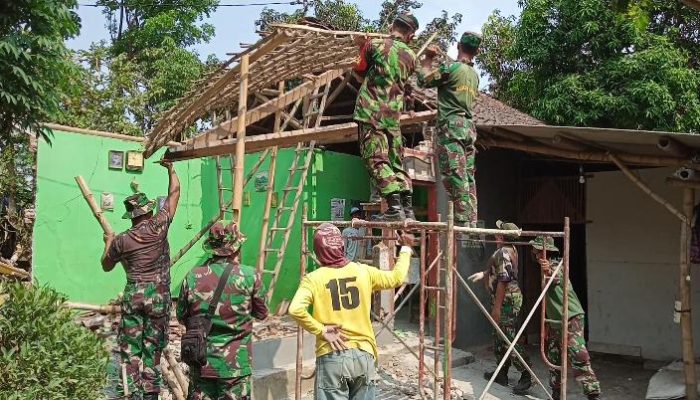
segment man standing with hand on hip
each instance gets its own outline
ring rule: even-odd
[[[344,241],[338,228],[326,222],[318,227],[313,239],[314,251],[321,266],[304,277],[290,305],[289,313],[303,328],[316,336],[316,373],[315,400],[375,400],[376,380],[377,344],[370,317],[373,292],[402,286],[408,271],[414,237],[406,233],[400,235],[400,254],[392,271],[383,271],[371,266],[349,261],[344,254]],[[308,312],[308,307],[313,307],[313,315]]]

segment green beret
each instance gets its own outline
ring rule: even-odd
[[[395,22],[399,22],[407,26],[413,30],[414,32],[418,30],[419,28],[419,23],[417,19],[413,14],[409,13],[403,13],[396,17]]]
[[[460,39],[460,43],[466,46],[473,48],[477,48],[480,46],[482,39],[481,35],[477,33],[473,32],[464,32]]]

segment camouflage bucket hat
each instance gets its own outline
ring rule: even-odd
[[[542,250],[544,249],[547,251],[558,252],[559,250],[554,244],[554,239],[550,236],[539,236],[528,242],[532,247],[538,250]]]
[[[398,22],[402,24],[407,26],[415,32],[419,29],[419,23],[417,19],[413,14],[409,13],[403,13],[396,17],[395,21],[393,22]]]
[[[226,257],[232,256],[240,251],[242,245],[246,238],[239,230],[238,225],[232,221],[219,221],[210,228],[209,233],[203,244],[204,250],[217,256]]]
[[[482,41],[481,35],[475,32],[468,31],[468,32],[463,33],[460,39],[459,43],[472,48],[479,48]]]
[[[124,203],[126,211],[121,218],[126,219],[133,219],[146,214],[152,211],[155,207],[155,201],[150,201],[144,193],[137,193],[126,198],[123,203]]]
[[[495,222],[498,229],[505,230],[515,230],[520,231],[521,229],[515,224],[510,222],[506,222],[499,220]],[[510,239],[514,239],[518,237],[518,235],[505,235],[506,237]]]

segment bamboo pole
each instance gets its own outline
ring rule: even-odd
[[[121,313],[121,307],[118,305],[94,305],[85,303],[75,302],[65,302],[64,305],[69,308],[77,310],[94,311],[105,314],[117,314]]]
[[[184,393],[188,393],[188,381],[183,372],[179,364],[170,349],[166,347],[163,352],[165,356],[166,360],[174,374],[180,387]]]
[[[448,201],[448,210],[446,248],[446,263],[444,289],[445,297],[444,315],[445,321],[443,367],[443,375],[444,379],[443,388],[443,400],[451,400],[451,386],[452,380],[451,376],[452,364],[452,328],[454,315],[453,314],[453,288],[454,284],[453,277],[453,266],[455,258],[455,254],[454,211],[454,206],[452,201]]]
[[[610,158],[627,177],[643,191],[649,195],[653,199],[662,205],[675,215],[685,224],[688,220],[684,214],[679,211],[674,206],[657,194],[650,188],[639,178],[626,167],[616,155],[609,154]]]
[[[168,385],[174,398],[177,400],[186,400],[184,395],[181,387],[179,386],[177,381],[169,367],[169,364],[166,363],[166,368],[162,368],[162,374],[164,379]]]
[[[128,380],[127,377],[126,364],[122,363],[121,366],[121,371],[122,385],[124,396],[124,397],[128,399],[130,395],[129,390]]]
[[[114,232],[109,223],[106,219],[102,211],[96,202],[93,195],[82,176],[79,175],[74,178],[78,185],[94,216],[100,224],[105,234],[113,234]]]
[[[560,377],[561,375],[560,394],[560,398],[566,400],[568,369],[568,335],[569,309],[568,311],[569,301],[568,297],[569,291],[569,264],[570,242],[570,225],[569,218],[565,216],[564,225],[564,231],[565,235],[564,239],[563,258],[562,268],[563,270],[563,291],[562,310],[561,333],[561,340],[560,344],[561,348]]]
[[[303,331],[300,325],[297,328],[297,343],[295,381],[295,400],[301,400],[302,390],[303,349]],[[308,240],[307,234],[308,228],[302,224],[301,227],[301,246],[300,273],[300,280],[305,276],[307,264]],[[304,205],[302,212],[302,221],[306,221],[308,212],[307,205]]]
[[[245,115],[247,111],[248,82],[249,74],[249,55],[245,55],[241,57],[240,66],[240,73],[241,79],[239,91],[238,118],[238,123],[236,149],[234,184],[233,187],[233,201],[234,219],[240,226],[241,220],[243,189],[243,183],[245,159],[245,150],[246,122]]]
[[[27,279],[31,278],[31,274],[29,272],[4,263],[0,262],[0,274],[18,277],[22,279]]]
[[[692,331],[691,294],[690,258],[691,232],[691,228],[690,221],[692,217],[694,204],[694,189],[686,187],[683,191],[683,210],[687,218],[681,225],[680,265],[679,288],[680,286],[682,349],[684,368],[684,377],[686,389],[686,398],[689,400],[698,400],[697,383]]]

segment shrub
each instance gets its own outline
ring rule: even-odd
[[[0,367],[0,400],[29,400],[100,399],[105,385],[108,353],[102,340],[90,331],[74,322],[71,311],[62,305],[64,297],[48,287],[30,286],[19,283],[0,283]]]

